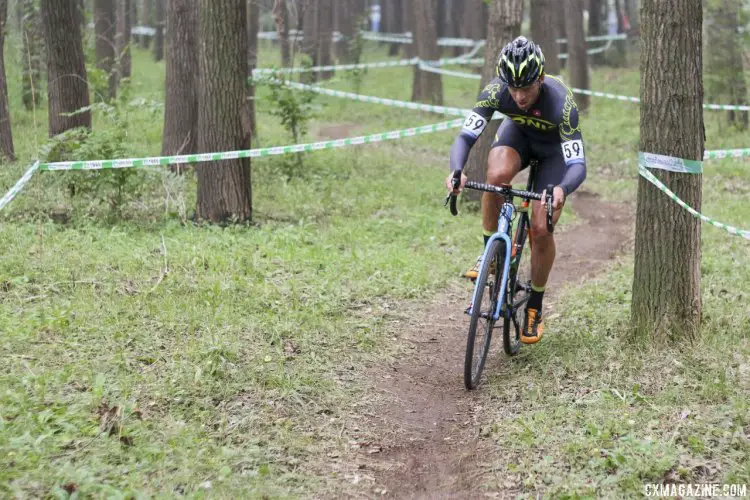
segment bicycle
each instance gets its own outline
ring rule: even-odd
[[[531,192],[536,170],[536,162],[532,161],[526,190],[517,190],[508,185],[498,186],[470,181],[465,182],[465,188],[494,193],[502,195],[504,199],[498,220],[498,230],[489,239],[485,247],[479,272],[475,282],[471,305],[466,313],[470,315],[470,320],[464,367],[464,384],[468,390],[475,389],[479,382],[487,357],[495,323],[503,317],[503,348],[508,357],[516,355],[520,348],[521,324],[518,317],[521,307],[528,301],[531,291],[530,273],[525,269],[531,262],[522,261],[523,250],[530,227],[529,210],[530,200],[542,200],[542,193]],[[554,232],[553,219],[553,185],[546,187],[547,228],[550,233]],[[446,205],[450,200],[450,211],[455,217],[458,213],[456,206],[457,196],[450,194],[446,200]],[[454,171],[453,182],[454,189],[460,185],[461,170]],[[521,214],[516,225],[515,241],[513,245],[513,223],[517,213]],[[513,202],[513,198],[523,198],[521,205],[517,208]],[[484,322],[481,337],[477,335],[480,322]],[[484,305],[485,294],[488,301]]]

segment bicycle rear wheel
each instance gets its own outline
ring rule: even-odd
[[[505,242],[501,240],[495,240],[490,243],[486,261],[482,265],[475,285],[477,292],[476,301],[472,304],[464,368],[464,380],[466,388],[470,390],[476,388],[480,380],[489,350],[493,328],[495,323],[492,316],[497,303],[502,275],[498,278],[498,272],[491,272],[492,268],[502,274],[504,269],[505,249]]]
[[[530,251],[523,252],[527,238],[529,225],[528,214],[523,214],[519,219],[515,235],[515,252],[512,257],[505,299],[506,301],[503,318],[503,345],[505,353],[510,356],[514,356],[519,352],[521,345],[520,339],[523,321],[523,306],[528,300],[531,289],[531,272]]]

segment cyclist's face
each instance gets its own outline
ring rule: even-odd
[[[539,96],[543,77],[540,78],[540,79],[528,86],[519,88],[508,87],[510,94],[512,98],[518,106],[520,108],[525,111],[529,109],[536,101]]]

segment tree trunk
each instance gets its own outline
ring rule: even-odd
[[[11,122],[8,103],[7,84],[4,59],[4,49],[5,31],[8,9],[8,4],[7,0],[0,0],[0,151],[7,159],[11,161],[15,159],[15,155],[12,135]]]
[[[248,71],[248,77],[252,76],[253,70],[257,67],[258,49],[258,35],[260,24],[260,0],[247,0],[247,9],[248,55],[247,59]],[[255,98],[255,84],[251,81],[247,88],[248,100],[248,108],[250,123],[250,129],[251,137],[255,137],[257,133]]]
[[[640,29],[640,23],[639,0],[625,0],[625,5],[629,23],[631,28],[630,31],[633,36],[638,36]]]
[[[437,20],[435,16],[437,9],[437,0],[413,0],[412,4],[414,25],[413,34],[413,43],[416,49],[416,56],[423,60],[436,60],[440,58],[440,50],[437,44]],[[442,79],[440,74],[421,71],[418,66],[414,66],[415,77],[413,81],[412,100],[439,105],[443,103]]]
[[[493,2],[490,7],[487,28],[488,36],[484,50],[487,55],[484,63],[480,87],[480,91],[496,76],[495,69],[498,56],[505,45],[520,35],[524,4],[523,0],[505,0]],[[465,174],[473,180],[486,181],[487,160],[500,120],[494,120],[489,123],[486,129],[472,149],[465,168]],[[479,192],[471,192],[472,198],[476,200],[480,198]]]
[[[640,151],[700,161],[704,151],[702,60],[702,10],[700,1],[643,0],[641,26],[641,101]],[[638,185],[634,274],[631,315],[632,324],[637,335],[660,341],[670,338],[695,337],[699,330],[701,320],[700,267],[701,244],[700,222],[645,179],[641,178]],[[702,175],[677,173],[656,169],[651,172],[691,207],[700,210],[702,198]]]
[[[90,105],[80,27],[78,16],[78,5],[76,0],[41,0],[41,12],[43,31],[46,41],[47,52],[49,133],[50,137],[76,127],[91,127],[91,111],[80,112],[68,117],[66,114],[75,112]]]
[[[338,5],[336,19],[336,24],[335,28],[341,35],[339,39],[334,45],[334,49],[336,57],[339,63],[346,63],[350,62],[349,51],[349,47],[354,35],[354,25],[352,8],[350,4],[349,0],[338,0]]]
[[[318,59],[319,65],[324,66],[332,65],[332,53],[333,9],[333,0],[318,0],[318,21],[319,43]],[[327,80],[333,77],[335,71],[325,71],[318,74],[318,80]]]
[[[390,29],[392,33],[401,33],[405,32],[403,14],[404,7],[402,6],[403,0],[391,0],[391,8],[393,11],[393,17]],[[390,43],[388,54],[390,56],[397,56],[401,50],[403,44],[397,43]]]
[[[275,0],[273,11],[274,18],[278,35],[281,54],[282,64],[283,67],[291,67],[291,62],[290,47],[288,34],[289,28],[289,18],[287,6],[287,0]]]
[[[317,66],[319,63],[319,49],[320,43],[319,20],[319,12],[320,0],[303,0],[299,7],[302,9],[301,16],[303,20],[303,31],[302,52],[309,57],[311,66]],[[315,73],[303,73],[301,77],[301,81],[314,82],[319,76]]]
[[[117,26],[116,43],[117,55],[119,59],[119,65],[118,80],[131,77],[131,68],[130,39],[131,31],[130,8],[130,0],[116,0],[117,4],[116,21]]]
[[[153,0],[143,0],[141,12],[141,24],[148,27],[154,27],[153,15],[154,11],[153,6]],[[148,50],[151,44],[152,36],[143,35],[139,39],[139,45],[143,50]]]
[[[165,0],[154,0],[154,27],[155,31],[153,43],[153,56],[155,61],[161,61],[164,57],[164,37],[165,15]]]
[[[566,10],[565,20],[568,43],[568,79],[571,87],[586,89],[590,89],[590,82],[588,64],[588,57],[583,26],[583,0],[565,0]],[[578,106],[579,112],[584,112],[588,109],[589,103],[589,96],[585,95],[576,96],[576,102]]]
[[[115,0],[95,0],[94,9],[94,17],[96,40],[95,44],[96,52],[97,67],[106,72],[109,76],[109,92],[108,96],[111,100],[116,97],[117,85],[117,81],[114,69],[114,65],[116,56],[115,42],[116,25],[115,4]]]
[[[708,51],[705,71],[706,87],[708,100],[715,102],[726,102],[732,104],[747,104],[747,87],[743,67],[742,52],[743,54],[742,36],[739,32],[740,22],[739,18],[742,6],[740,0],[706,0],[706,18],[707,46],[712,49]],[[748,126],[748,112],[728,111],[728,121],[744,131]]]
[[[597,36],[603,34],[602,25],[602,6],[608,8],[606,1],[603,5],[601,0],[588,0],[588,10],[589,14],[588,23],[588,36]],[[604,53],[592,55],[592,64],[602,65],[604,62]],[[595,47],[598,44],[594,43],[591,47]]]
[[[22,83],[22,100],[26,109],[30,110],[40,107],[42,99],[41,92],[41,70],[43,54],[42,47],[41,30],[38,11],[33,0],[17,0],[23,4],[24,14],[22,24],[23,52],[22,57],[23,62]]]
[[[200,35],[199,62],[200,86],[198,103],[199,152],[209,152],[241,150],[250,148],[250,138],[245,89],[247,74],[247,25],[246,0],[200,0]],[[243,221],[252,219],[250,158],[204,163],[196,166],[198,183],[196,217],[210,222]]]
[[[550,26],[555,26],[556,19],[558,14],[556,5],[552,4],[558,0],[532,0],[531,7],[531,32],[533,41],[541,47],[545,58],[545,73],[554,75],[558,75],[560,71],[559,45],[556,41],[557,35],[556,30],[550,28]]]
[[[197,153],[198,129],[198,52],[199,48],[198,37],[198,0],[169,0],[167,8],[165,110],[162,156]],[[172,171],[181,172],[180,165],[175,165]]]
[[[484,0],[463,0],[467,7],[461,12],[460,35],[461,38],[477,39],[484,38],[482,34],[487,28],[482,28],[482,24],[487,24],[488,18],[482,16]],[[469,52],[468,48],[460,48],[461,52]],[[494,0],[494,3],[505,0]]]

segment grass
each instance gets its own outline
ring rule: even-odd
[[[305,156],[304,170],[286,179],[282,156],[253,160],[255,224],[225,227],[195,226],[183,221],[196,202],[193,175],[180,178],[139,171],[140,192],[114,217],[94,200],[69,200],[62,175],[87,175],[41,173],[0,216],[0,355],[0,497],[135,496],[297,497],[338,492],[347,464],[334,456],[347,456],[347,430],[341,427],[364,397],[362,364],[383,362],[402,348],[384,333],[389,312],[405,299],[426,299],[455,277],[482,246],[475,217],[449,218],[440,198],[454,130],[385,144],[316,152]],[[628,496],[641,493],[642,482],[662,480],[748,482],[748,352],[750,273],[748,243],[708,226],[703,231],[704,336],[693,345],[656,348],[625,343],[633,259],[625,256],[600,278],[563,294],[545,342],[512,361],[495,362],[484,390],[492,402],[481,434],[498,447],[490,466],[500,478],[485,485],[553,496]],[[594,98],[584,123],[590,167],[586,188],[613,200],[634,200],[638,117],[636,106]],[[443,117],[319,96],[309,139],[325,124],[345,124],[359,135],[443,121]],[[742,226],[750,214],[746,206],[750,177],[743,161],[707,162],[703,210],[723,222]],[[7,64],[11,109],[19,162],[0,169],[0,188],[12,186],[45,140],[46,108],[28,114],[20,105],[18,65]],[[125,150],[131,157],[159,154],[162,116],[142,105],[129,110]],[[409,99],[410,68],[369,70],[362,81],[361,94]],[[163,63],[153,63],[148,52],[134,51],[132,95],[162,102]],[[596,70],[593,88],[636,95],[639,77],[631,70]],[[292,142],[269,112],[266,90],[259,90],[259,145],[283,145]],[[708,149],[748,146],[742,133],[719,129],[720,115],[707,114]],[[446,104],[470,107],[477,90],[476,82],[445,77]],[[47,214],[60,205],[72,213],[69,224],[54,223]],[[369,46],[365,60],[385,60],[385,48]],[[263,50],[261,67],[277,62],[275,51]],[[344,74],[329,86],[352,90]],[[13,44],[6,44],[6,61],[14,61]],[[95,128],[112,124],[95,115]]]

